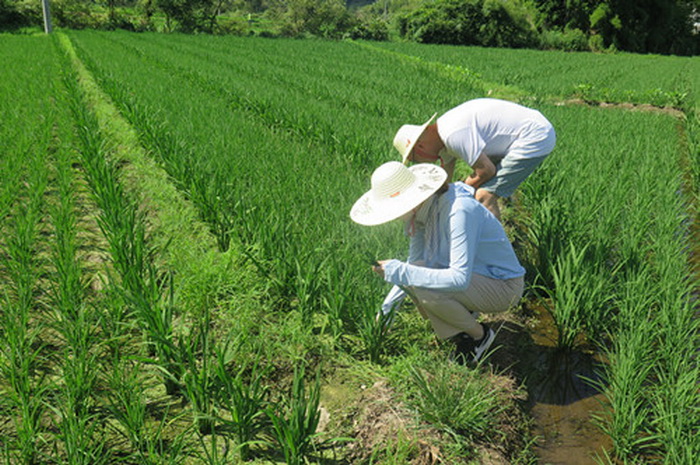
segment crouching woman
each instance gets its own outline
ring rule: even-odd
[[[496,334],[492,329],[476,320],[474,313],[502,313],[518,303],[523,294],[525,270],[520,264],[499,220],[474,198],[474,189],[461,182],[447,184],[447,174],[441,167],[431,164],[417,164],[408,168],[399,162],[388,162],[377,168],[371,178],[371,189],[355,202],[350,214],[353,221],[366,226],[376,225],[399,219],[404,222],[406,232],[410,239],[409,255],[407,263],[396,259],[378,261],[373,270],[388,282],[395,285],[386,298],[383,307],[385,313],[401,301],[408,292],[422,315],[429,320],[438,338],[451,340],[455,345],[454,356],[458,362],[478,361],[493,343]]]

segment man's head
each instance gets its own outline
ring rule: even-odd
[[[433,122],[437,115],[436,112],[427,122],[422,125],[413,125],[407,124],[402,126],[397,132],[393,142],[395,147],[402,157],[402,161],[405,165],[409,162],[433,162],[438,160],[437,153],[433,154],[426,150],[425,143],[426,132],[430,133],[434,131],[426,131]]]

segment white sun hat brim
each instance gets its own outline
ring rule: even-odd
[[[429,120],[422,125],[413,125],[407,124],[402,126],[397,132],[393,142],[394,146],[402,157],[402,161],[405,165],[408,158],[416,144],[427,128],[435,119],[438,113],[434,113]]]
[[[443,186],[447,178],[447,174],[444,169],[434,164],[418,164],[408,167],[399,162],[388,162],[376,169],[372,176],[372,188],[358,199],[351,209],[350,216],[353,221],[362,225],[371,226],[386,223],[401,217],[422,203]]]

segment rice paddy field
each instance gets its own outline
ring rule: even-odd
[[[394,43],[343,42],[65,30],[49,36],[0,34],[0,288],[0,462],[10,464],[431,464],[700,464],[700,369],[698,365],[698,207],[700,203],[700,58],[507,50]],[[373,168],[397,157],[390,141],[402,123],[417,124],[466,100],[485,96],[511,99],[540,110],[555,125],[558,141],[555,151],[503,207],[503,222],[527,271],[527,293],[518,307],[504,315],[484,316],[498,331],[495,350],[480,366],[463,367],[448,360],[449,347],[435,338],[428,324],[407,302],[390,326],[375,317],[388,286],[373,275],[368,260],[405,256],[408,244],[398,224],[363,229],[349,221],[349,208],[368,187]]]

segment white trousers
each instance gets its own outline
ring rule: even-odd
[[[471,312],[488,313],[501,313],[518,304],[524,292],[524,278],[520,277],[507,280],[500,280],[473,273],[469,287],[465,290],[453,292],[439,291],[423,288],[413,287],[409,289],[422,316],[430,321],[437,336],[442,339],[446,339],[463,332],[475,338],[480,334],[479,324]]]

